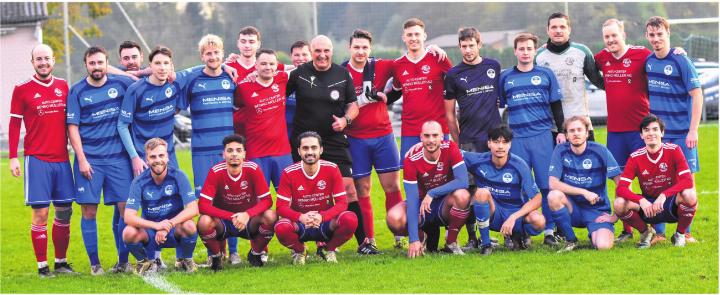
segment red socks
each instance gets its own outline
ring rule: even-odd
[[[687,229],[691,223],[693,219],[696,212],[697,203],[691,206],[681,203],[678,207],[678,217],[677,232],[684,234],[686,233]]]
[[[630,210],[623,216],[619,216],[621,220],[623,220],[624,224],[630,226],[637,229],[640,233],[644,233],[647,229],[647,225],[641,218],[638,212],[632,211],[634,210]]]
[[[396,191],[398,192],[393,192],[385,193],[386,198],[385,200],[385,204],[386,212],[388,211],[397,204],[401,202],[402,202],[402,195],[400,191]]]
[[[469,213],[469,209],[462,210],[454,207],[451,207],[449,214],[448,227],[448,232],[446,240],[446,243],[449,244],[456,242],[459,230],[465,223],[468,217]]]
[[[269,225],[261,224],[259,228],[259,232],[255,238],[250,242],[252,250],[256,253],[260,253],[267,250],[267,246],[274,234],[273,228]]]
[[[52,233],[52,238],[54,246],[56,259],[66,259],[67,250],[69,245],[70,237],[70,223],[62,223],[57,219],[55,219],[53,224]]]
[[[47,262],[47,240],[48,242],[46,225],[31,225],[31,239],[33,247],[37,262]]]
[[[357,216],[353,213],[349,211],[345,211],[336,216],[336,222],[338,226],[333,233],[332,238],[328,241],[327,246],[327,251],[335,251],[337,247],[338,247],[348,241],[352,237],[354,232],[358,225]]]
[[[365,232],[366,238],[374,239],[374,224],[372,206],[370,196],[364,196],[358,198],[359,205],[362,216],[363,227]]]
[[[211,255],[216,255],[220,253],[221,253],[220,245],[220,241],[217,240],[217,232],[214,228],[210,233],[203,235],[201,235],[201,240],[202,242],[209,251]],[[225,240],[222,240],[223,244],[225,243]]]
[[[279,242],[284,246],[291,249],[297,253],[302,253],[305,251],[305,247],[303,243],[299,241],[299,238],[294,225],[290,220],[284,219],[279,221],[275,225],[275,232],[277,236]],[[350,234],[352,237],[352,232]]]

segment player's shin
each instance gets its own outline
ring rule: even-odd
[[[208,250],[208,254],[212,255],[216,255],[220,253],[221,253],[220,243],[221,242],[217,240],[217,233],[215,229],[213,228],[211,232],[208,233],[201,236],[201,240],[202,242]],[[223,244],[226,240],[222,240]]]
[[[197,232],[196,232],[188,236],[180,238],[180,242],[177,248],[179,258],[191,259],[193,256],[194,250],[196,246],[198,236]]]
[[[552,218],[557,226],[563,233],[567,241],[572,242],[576,242],[577,238],[573,230],[571,222],[571,218],[570,213],[566,206],[561,208],[562,209],[551,211]]]
[[[469,213],[469,209],[460,209],[452,207],[449,213],[448,228],[448,232],[446,242],[447,244],[451,244],[457,242],[457,237],[459,233],[460,228],[464,225],[468,217]]]
[[[252,250],[256,253],[261,253],[265,251],[274,234],[273,227],[272,225],[261,224],[258,229],[258,233],[251,242],[251,246]]]
[[[647,224],[643,221],[637,211],[629,210],[626,214],[622,214],[618,217],[622,220],[628,225],[638,230],[639,232],[644,233],[647,229]]]
[[[55,262],[65,262],[70,239],[70,221],[72,214],[72,204],[55,204],[55,219],[53,224],[52,235],[53,244],[55,249]]]
[[[118,262],[121,264],[130,262],[129,261],[129,250],[126,245],[121,236],[126,226],[125,220],[121,215],[118,220],[117,227],[117,231],[120,237],[119,238],[117,252],[118,250]]]
[[[300,242],[299,237],[293,225],[290,221],[284,220],[286,221],[279,221],[275,226],[275,232],[277,236],[279,242],[284,246],[291,249],[296,253],[304,253],[305,249],[304,243]]]
[[[81,231],[84,244],[86,252],[88,256],[91,266],[100,264],[98,253],[98,244],[97,225],[96,218],[88,219],[84,217],[81,220]]]
[[[367,238],[371,239],[375,238],[374,228],[374,224],[372,206],[370,196],[362,196],[358,198],[358,204],[359,204],[362,216],[362,220],[363,224],[364,232]]]
[[[396,205],[401,202],[402,202],[402,195],[400,191],[395,191],[397,192],[386,192],[385,195],[386,196],[385,203],[386,212],[387,212]]]
[[[141,242],[137,242],[133,243],[126,243],[126,245],[128,249],[136,259],[137,261],[141,261],[147,259],[149,259],[148,258],[145,247]]]
[[[38,268],[41,268],[47,266],[47,231],[46,224],[39,225],[31,224],[31,239],[33,246],[33,248],[36,258],[38,264]]]
[[[355,213],[356,216],[359,221],[354,233],[358,245],[362,244],[365,239],[366,235],[365,234],[365,230],[363,224],[363,216],[360,205],[358,201],[353,201],[355,202],[349,202],[348,205],[348,211]]]
[[[678,217],[677,232],[684,234],[687,232],[696,212],[697,202],[691,206],[681,203],[678,207]]]
[[[328,242],[326,246],[328,251],[335,251],[337,247],[338,247],[348,241],[352,236],[358,226],[358,219],[356,215],[351,212],[346,211],[339,214],[336,221],[337,227],[333,233],[332,238]]]
[[[473,208],[478,227],[480,233],[481,245],[486,246],[491,245],[489,230],[490,207],[488,202],[484,202],[474,201]]]

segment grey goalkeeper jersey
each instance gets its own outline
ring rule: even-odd
[[[586,45],[570,42],[570,46],[563,51],[559,53],[554,52],[548,49],[546,44],[539,48],[535,60],[537,65],[550,68],[555,74],[563,94],[562,103],[564,119],[577,115],[589,117],[588,100],[588,95],[585,88],[585,75],[593,84],[602,86],[602,77],[597,69],[593,55]]]

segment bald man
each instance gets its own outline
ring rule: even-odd
[[[15,177],[21,176],[20,163],[18,159],[18,148],[21,126],[25,122],[26,134],[24,140],[24,165],[25,175],[24,180],[25,204],[32,207],[31,239],[38,266],[39,277],[53,277],[47,262],[47,222],[50,203],[55,206],[55,217],[52,230],[52,236],[55,252],[55,273],[75,273],[66,260],[70,236],[70,220],[72,213],[72,203],[75,199],[74,183],[68,157],[66,130],[66,106],[68,91],[68,85],[66,81],[51,75],[55,61],[52,49],[43,43],[33,48],[31,52],[31,62],[36,73],[29,79],[15,86],[11,100],[9,132],[9,159],[11,174]]]
[[[319,35],[311,40],[310,47],[312,62],[302,64],[290,74],[286,90],[287,96],[294,92],[297,106],[291,138],[292,147],[299,147],[297,136],[307,131],[315,131],[322,137],[324,150],[320,158],[337,164],[340,169],[348,200],[348,210],[353,212],[361,219],[361,214],[356,191],[352,176],[352,162],[348,147],[348,141],[343,132],[352,122],[359,113],[356,95],[351,76],[346,68],[332,62],[333,48],[331,40],[323,35]],[[365,234],[362,225],[362,220],[358,220],[359,225],[355,232],[355,236],[359,246],[365,239]],[[292,148],[294,162],[300,160],[297,149]]]

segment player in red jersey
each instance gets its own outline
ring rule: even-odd
[[[420,142],[421,125],[426,121],[433,120],[440,123],[444,134],[449,134],[447,120],[445,114],[443,92],[444,94],[444,76],[452,66],[450,59],[442,59],[428,54],[424,44],[427,37],[425,30],[425,24],[417,18],[411,18],[404,22],[402,39],[408,50],[407,54],[395,60],[394,65],[393,86],[396,91],[402,89],[403,101],[400,154],[403,155],[414,145]]]
[[[615,215],[611,216],[611,222],[617,221],[618,217],[643,233],[643,238],[638,245],[639,249],[650,247],[654,231],[653,227],[648,227],[646,223],[677,223],[677,229],[672,238],[674,245],[682,247],[686,242],[685,233],[693,219],[697,206],[697,196],[693,183],[692,174],[690,170],[680,147],[674,144],[662,143],[665,127],[663,121],[651,114],[642,119],[640,126],[640,133],[646,146],[631,154],[616,190],[617,197],[614,203]],[[637,176],[642,193],[638,194],[633,193],[630,188],[632,182]]]
[[[28,80],[15,86],[11,99],[9,131],[9,164],[11,173],[15,178],[21,175],[20,164],[18,157],[18,147],[22,123],[25,123],[26,134],[24,140],[25,204],[32,207],[31,239],[37,262],[39,277],[52,277],[47,261],[47,223],[50,202],[55,206],[55,216],[52,231],[52,238],[55,250],[55,273],[75,273],[67,262],[66,256],[70,238],[70,221],[72,213],[72,203],[75,198],[74,183],[68,157],[66,129],[66,106],[68,91],[68,85],[66,81],[51,75],[55,62],[53,51],[48,45],[41,44],[34,47],[31,52],[31,62],[36,73]]]
[[[271,209],[272,199],[262,172],[258,165],[252,162],[245,162],[245,138],[239,135],[234,134],[223,138],[223,157],[225,161],[213,166],[210,170],[200,194],[199,208],[201,216],[198,220],[198,230],[203,242],[212,256],[211,269],[220,271],[222,254],[221,246],[229,236],[241,237],[252,241],[247,257],[248,261],[252,266],[263,266],[261,255],[274,234],[273,229],[277,216]]]
[[[320,135],[312,131],[306,131],[298,136],[299,143],[298,152],[302,160],[284,169],[281,179],[280,187],[277,192],[277,213],[283,218],[275,224],[275,231],[281,244],[292,250],[293,263],[301,265],[305,263],[305,241],[322,241],[326,242],[324,255],[326,262],[337,263],[336,249],[350,239],[358,224],[357,216],[353,212],[347,211],[347,202],[346,193],[340,169],[334,163],[319,159],[323,149]]]
[[[443,133],[440,124],[435,121],[427,121],[422,126],[422,149],[412,149],[404,158],[404,184],[407,201],[400,203],[391,209],[387,215],[387,224],[396,235],[408,235],[410,243],[408,250],[408,257],[412,258],[422,255],[425,247],[420,236],[419,228],[427,235],[430,231],[437,232],[439,226],[447,226],[447,233],[445,251],[460,255],[465,254],[456,241],[459,230],[464,224],[469,214],[470,195],[467,190],[468,184],[468,173],[461,153],[457,145],[453,142],[443,139]]]

